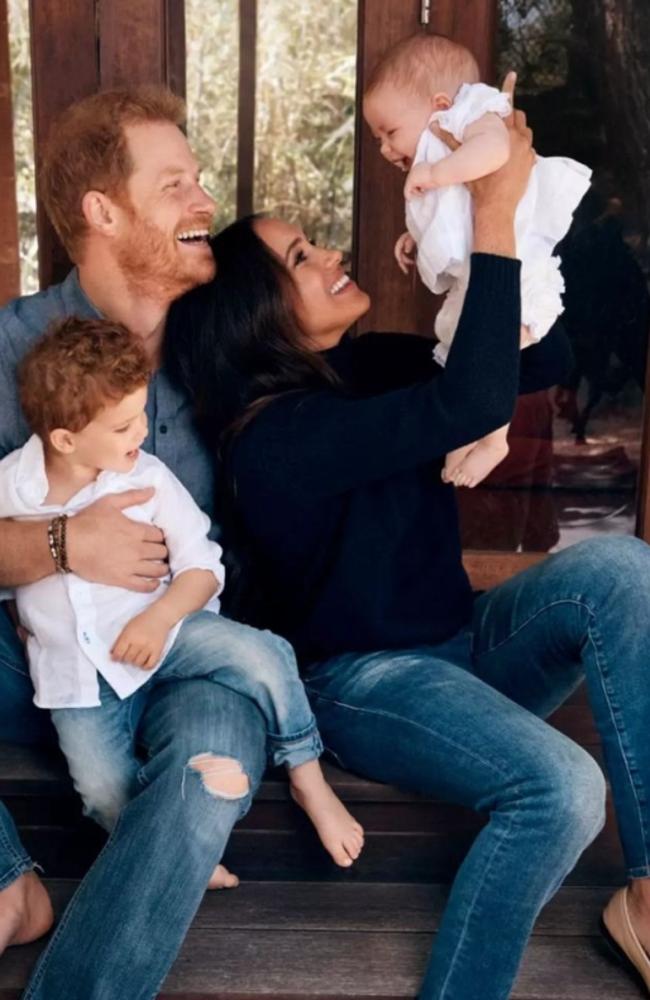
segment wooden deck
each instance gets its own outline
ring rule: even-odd
[[[268,775],[251,810],[233,834],[226,861],[244,880],[238,891],[207,895],[160,997],[166,1000],[245,1000],[268,997],[286,1000],[349,1000],[372,997],[395,1000],[414,998],[452,877],[482,821],[471,812],[363,780],[329,766],[330,779],[367,829],[365,852],[351,873],[330,864],[305,818],[290,801],[283,774]],[[562,889],[540,916],[513,995],[513,1000],[630,1000],[645,995],[608,954],[598,935],[598,917],[613,887],[622,883],[622,858],[611,816],[604,831],[584,855]],[[61,911],[104,839],[81,815],[60,760],[34,750],[0,745],[0,797],[8,804],[34,857],[43,865],[57,911]],[[0,1000],[17,1000],[42,944],[12,949],[0,960]],[[557,715],[556,723],[599,757],[600,749],[581,693]]]

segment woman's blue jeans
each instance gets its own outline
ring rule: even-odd
[[[263,717],[251,700],[204,679],[159,684],[139,700],[138,738],[148,757],[138,776],[138,792],[123,810],[109,840],[72,899],[31,978],[23,1000],[153,1000],[172,965],[204,893],[210,875],[220,859],[234,823],[246,812],[266,766],[266,737]],[[33,691],[20,645],[5,612],[0,608],[0,739],[21,742],[54,741],[48,713],[37,710],[32,703]],[[191,758],[207,753],[239,760],[251,789],[242,799],[225,799],[205,788],[202,775],[188,766]],[[5,809],[0,814],[0,888],[33,865],[22,851]]]
[[[509,996],[535,918],[604,823],[605,782],[599,768],[584,750],[541,720],[565,700],[584,675],[602,743],[629,874],[633,878],[650,876],[650,547],[634,538],[589,539],[556,555],[477,598],[472,629],[437,647],[340,656],[311,666],[305,679],[325,745],[344,766],[371,778],[468,806],[489,815],[457,874],[427,968],[420,995],[421,1000],[504,1000]]]

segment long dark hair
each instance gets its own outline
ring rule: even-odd
[[[192,290],[172,305],[168,318],[165,339],[165,364],[172,377],[183,386],[193,400],[199,430],[214,453],[264,405],[281,393],[337,384],[336,376],[320,355],[305,348],[292,304],[292,279],[284,264],[256,234],[254,224],[259,216],[253,215],[234,222],[210,241],[218,270],[213,281]]]
[[[229,579],[224,597],[227,612],[258,625],[271,624],[267,615],[272,588],[265,588],[259,561],[244,530],[237,507],[236,486],[230,460],[237,435],[258,412],[281,394],[341,385],[334,372],[319,354],[305,349],[292,304],[292,278],[283,263],[255,233],[255,215],[234,222],[210,241],[217,268],[214,280],[193,290],[174,303],[169,313],[165,337],[165,367],[172,378],[186,390],[194,404],[197,427],[217,466],[215,514],[221,524]]]

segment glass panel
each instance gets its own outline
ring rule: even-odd
[[[255,194],[255,209],[278,213],[290,221],[300,221],[312,239],[327,245],[351,249],[354,152],[357,22],[357,0],[301,0],[263,0],[259,3]]]
[[[254,210],[275,212],[292,221],[301,220],[313,238],[348,250],[351,244],[354,159],[354,109],[356,77],[357,0],[333,0],[328,5],[314,0],[259,0],[258,13]],[[217,226],[222,227],[236,217],[239,2],[235,0],[213,0],[208,13],[202,0],[186,0],[188,135],[203,167],[205,185],[218,200]]]
[[[24,295],[38,290],[38,249],[36,233],[36,209],[34,155],[32,124],[32,99],[29,19],[29,0],[9,0],[8,9],[15,158],[21,265],[21,288]]]
[[[238,61],[238,0],[211,0],[208,14],[204,0],[186,0],[186,58],[188,121],[188,137],[202,168],[205,187],[217,199],[216,227],[221,228],[236,217]]]
[[[603,100],[603,52],[599,23],[602,4],[581,0],[499,0],[499,73],[514,67],[518,72],[517,104],[527,112],[540,154],[571,156],[594,167],[593,187],[580,207],[568,236],[559,247],[566,287],[564,321],[576,358],[575,372],[563,387],[521,398],[510,430],[511,455],[480,488],[473,491],[459,490],[464,545],[469,548],[548,551],[597,533],[634,533],[635,495],[641,444],[642,396],[650,312],[646,278],[650,263],[636,190],[641,190],[641,167],[617,157],[623,126]]]

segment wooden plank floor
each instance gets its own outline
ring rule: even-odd
[[[446,896],[446,890],[436,885],[287,883],[245,883],[233,893],[208,893],[176,963],[160,995],[160,1000],[240,1000],[267,997],[285,1000],[351,1000],[368,997],[399,1000],[414,997]],[[598,917],[609,895],[608,889],[565,887],[543,911],[528,949],[512,1000],[634,1000],[644,995],[603,949],[597,931]],[[34,945],[9,950],[0,964],[0,1000],[16,1000],[42,946]],[[57,881],[48,883],[57,909],[60,913],[75,883]]]

